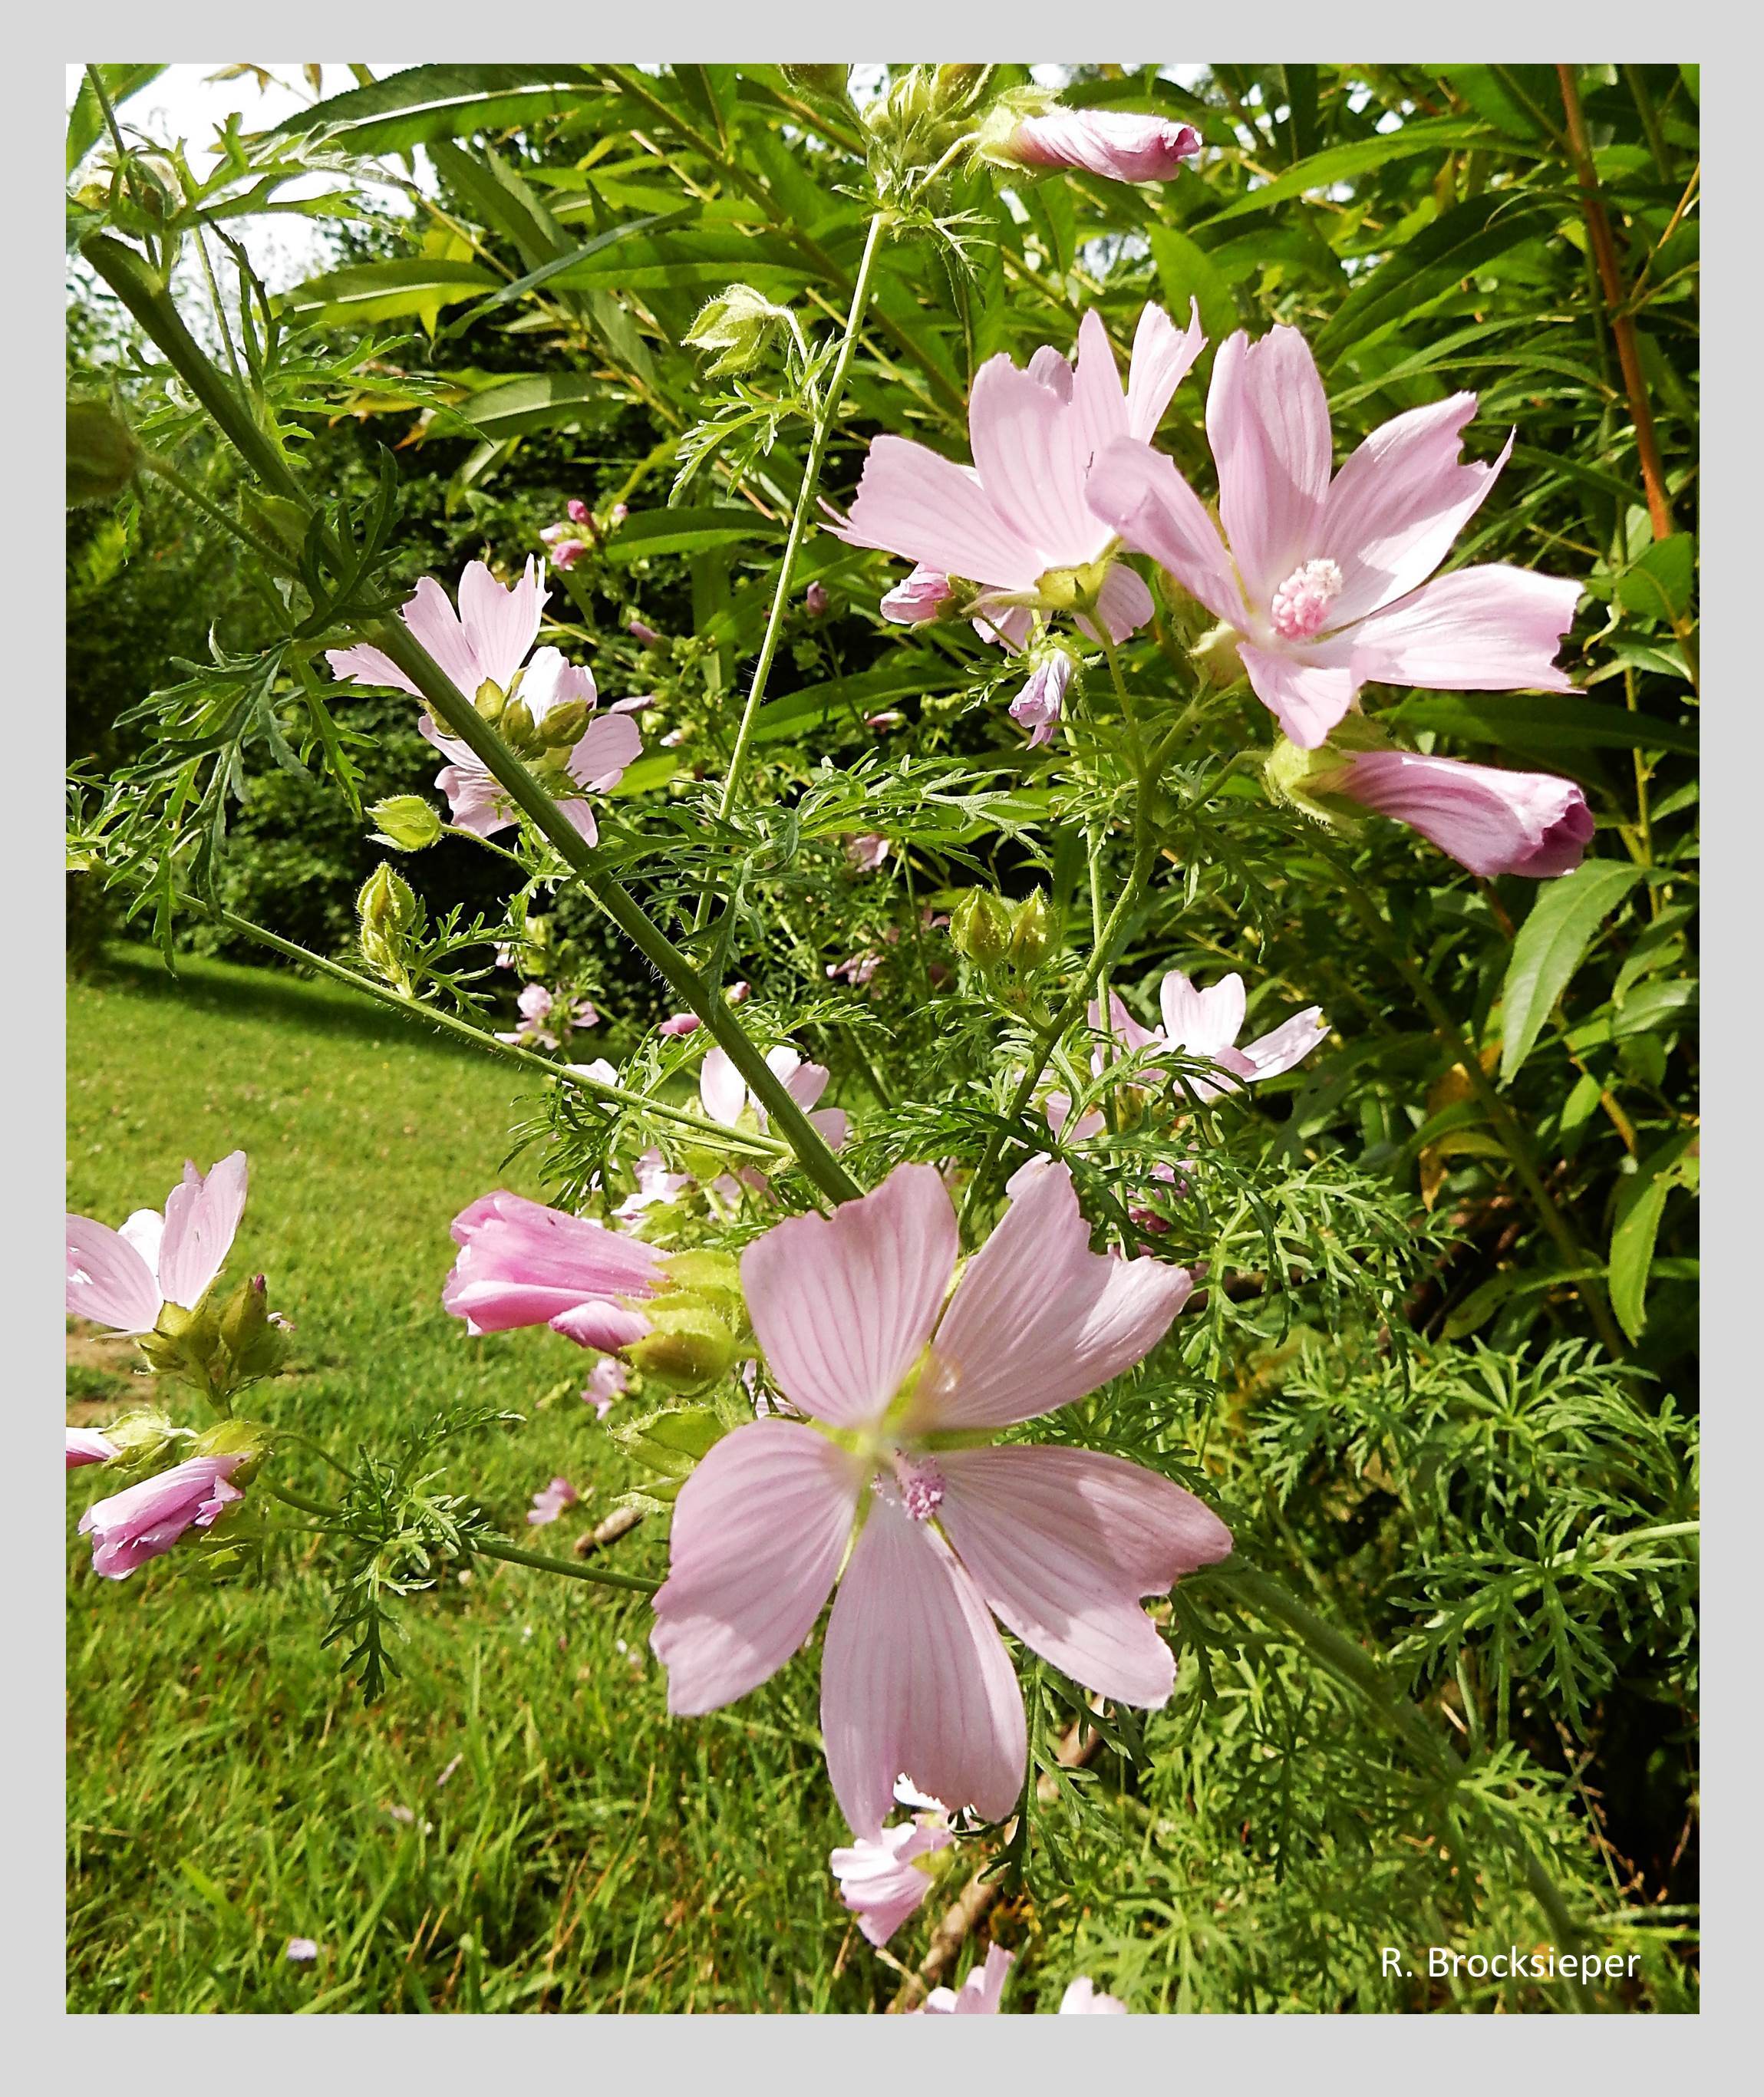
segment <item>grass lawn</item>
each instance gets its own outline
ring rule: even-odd
[[[825,1859],[843,1834],[817,1749],[815,1664],[802,1660],[730,1716],[671,1723],[642,1600],[484,1562],[409,1608],[401,1676],[373,1709],[339,1681],[337,1648],[320,1651],[326,1589],[298,1536],[271,1582],[209,1586],[177,1552],[120,1583],[94,1579],[72,1526],[104,1482],[93,1469],[69,1478],[69,2007],[77,2011],[868,2009],[895,1985],[837,1904]],[[68,1205],[110,1222],[162,1201],[189,1154],[203,1167],[238,1145],[250,1154],[252,1190],[228,1276],[265,1270],[274,1303],[296,1321],[290,1375],[246,1404],[349,1454],[444,1406],[491,1402],[526,1416],[523,1427],[476,1432],[455,1449],[453,1472],[514,1539],[563,1552],[628,1482],[622,1456],[576,1397],[588,1358],[545,1332],[471,1340],[440,1306],[452,1215],[494,1184],[541,1193],[523,1162],[504,1168],[510,1107],[523,1077],[325,987],[221,964],[189,961],[174,984],[151,956],[123,949],[99,979],[69,992]],[[130,1350],[73,1346],[69,1417],[101,1420],[138,1394]],[[571,1478],[583,1500],[548,1530],[527,1530],[524,1507],[554,1472]],[[618,1565],[659,1572],[664,1539],[653,1522],[613,1546]],[[291,1936],[317,1940],[317,1964],[295,1967],[283,1955]],[[326,1476],[316,1461],[280,1474],[317,1493]],[[895,1941],[916,1959],[924,1925]]]

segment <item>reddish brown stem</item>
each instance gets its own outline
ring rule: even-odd
[[[1657,541],[1670,536],[1675,528],[1656,432],[1613,234],[1595,171],[1574,66],[1557,65],[1569,147],[1582,194],[1584,213],[1619,360],[1635,430],[1652,533]]]

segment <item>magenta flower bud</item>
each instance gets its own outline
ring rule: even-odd
[[[245,1451],[230,1454],[195,1457],[90,1507],[79,1523],[79,1532],[94,1539],[93,1570],[102,1577],[120,1580],[146,1561],[169,1550],[190,1526],[210,1527],[228,1506],[244,1496],[228,1482],[233,1471],[246,1460]]]
[[[730,986],[726,994],[727,1000],[731,1005],[738,1005],[746,1002],[751,993],[751,986],[746,981],[738,981]]]
[[[561,540],[553,545],[551,556],[553,566],[559,570],[567,571],[571,568],[587,554],[590,549],[580,540],[571,537]]]
[[[628,505],[621,501],[613,505],[608,514],[608,528],[615,528],[624,521],[629,514]]]
[[[1075,668],[1073,659],[1061,650],[1038,663],[1007,711],[1018,725],[1031,729],[1028,747],[1034,749],[1051,742]]]
[[[808,584],[804,594],[805,610],[809,616],[817,618],[822,616],[827,611],[829,600],[824,587],[817,580]]]
[[[66,1429],[66,1469],[69,1470],[85,1464],[111,1460],[119,1453],[116,1447],[101,1431],[71,1428]]]
[[[628,624],[628,633],[645,646],[659,646],[663,643],[664,637],[639,618],[633,617]]]
[[[570,498],[567,503],[566,508],[568,519],[573,523],[579,524],[591,523],[591,512],[589,506],[579,498]]]
[[[1482,877],[1511,873],[1535,878],[1558,878],[1578,867],[1594,834],[1595,822],[1582,789],[1573,782],[1549,775],[1512,772],[1396,750],[1351,753],[1341,772],[1317,782],[1318,788],[1409,825],[1449,856]]]
[[[1137,183],[1170,180],[1201,152],[1201,139],[1192,126],[1162,117],[1132,112],[1054,107],[1036,116],[1001,112],[1002,120],[991,125],[982,151],[994,162],[1036,170],[1078,169],[1114,181]]]
[[[611,1352],[646,1335],[650,1320],[633,1304],[652,1295],[661,1272],[659,1259],[649,1247],[596,1223],[500,1190],[481,1197],[454,1219],[450,1231],[461,1250],[443,1290],[443,1306],[475,1335],[543,1324],[583,1346]]]
[[[664,1038],[685,1036],[698,1031],[702,1022],[696,1014],[683,1013],[672,1015],[660,1024],[658,1031]]]
[[[952,593],[948,576],[921,563],[916,566],[906,579],[887,593],[879,602],[881,615],[895,624],[915,624],[935,619]]]

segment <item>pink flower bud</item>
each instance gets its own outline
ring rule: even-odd
[[[663,1037],[676,1037],[687,1035],[697,1031],[702,1023],[696,1013],[675,1013],[661,1023],[658,1031]]]
[[[1061,651],[1038,664],[1007,711],[1013,720],[1032,730],[1028,746],[1032,749],[1051,743],[1074,670],[1073,659]]]
[[[639,618],[633,617],[628,622],[628,633],[645,646],[660,646],[664,637]]]
[[[935,619],[952,594],[948,576],[921,564],[916,566],[906,579],[887,593],[880,601],[879,608],[882,616],[895,623],[912,624]]]
[[[570,498],[567,504],[567,514],[571,521],[578,524],[589,523],[591,520],[591,512],[589,506],[579,498]]]
[[[829,601],[825,589],[817,580],[808,584],[804,594],[804,606],[808,616],[820,618],[826,612]]]
[[[1515,873],[1536,878],[1555,878],[1578,867],[1594,834],[1594,820],[1580,786],[1553,776],[1513,772],[1399,751],[1353,752],[1340,773],[1318,781],[1318,786],[1412,827],[1478,876]]]
[[[66,1429],[66,1469],[69,1470],[85,1464],[110,1460],[118,1454],[116,1447],[98,1430],[70,1428]]]
[[[103,1578],[125,1578],[144,1562],[169,1550],[190,1526],[208,1527],[243,1495],[227,1482],[233,1471],[247,1459],[242,1453],[195,1457],[94,1504],[80,1521],[79,1532],[94,1538],[93,1570]]]
[[[1078,169],[1112,180],[1133,183],[1170,180],[1201,152],[1201,139],[1191,126],[1161,117],[1133,112],[1054,107],[1040,115],[1018,116],[1008,129],[988,138],[984,151],[994,161],[1032,169]]]

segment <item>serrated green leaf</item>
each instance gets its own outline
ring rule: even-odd
[[[1515,940],[1503,988],[1503,1051],[1499,1079],[1508,1084],[1524,1063],[1551,1011],[1574,976],[1600,926],[1642,877],[1639,867],[1606,860],[1590,860],[1570,873],[1540,885],[1536,901]]]

